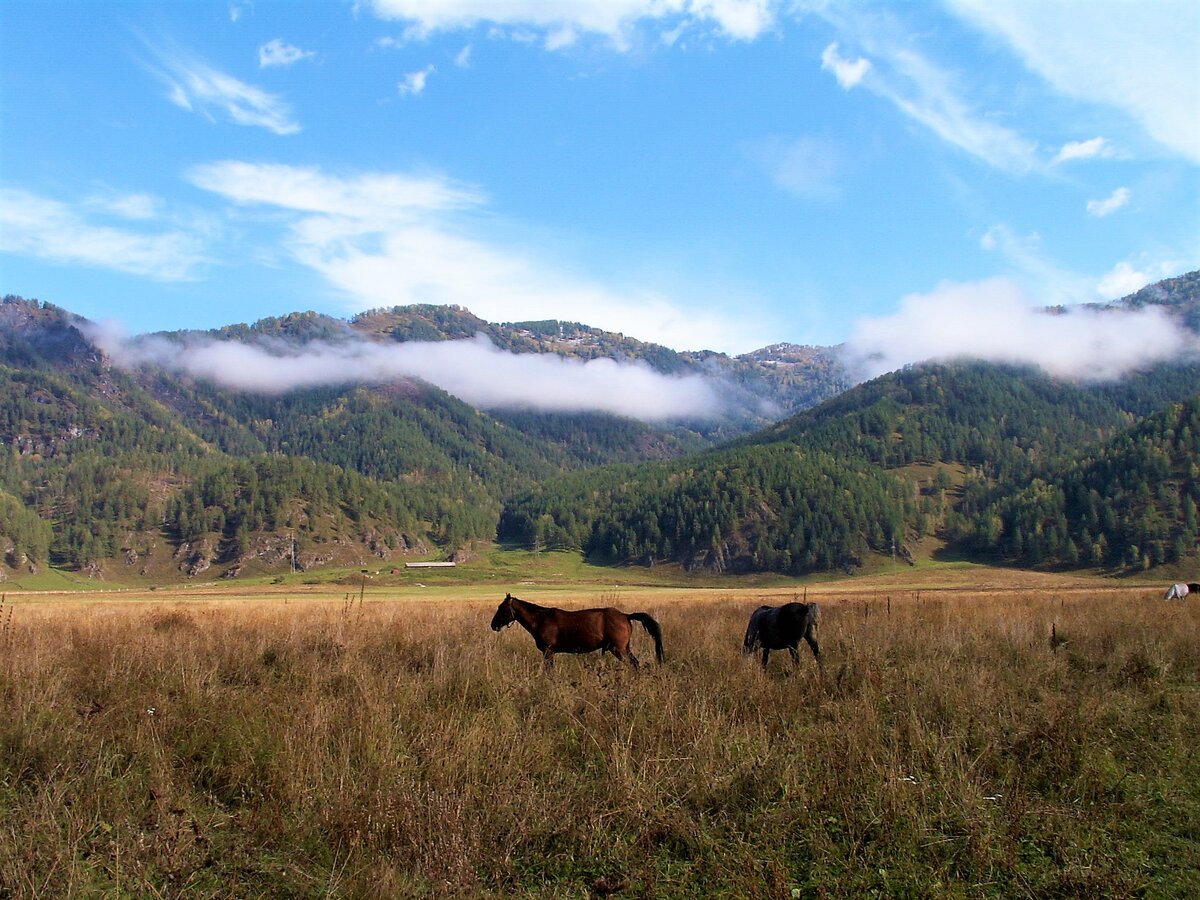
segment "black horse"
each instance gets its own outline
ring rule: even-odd
[[[778,607],[761,606],[751,615],[744,641],[743,652],[748,655],[758,649],[762,650],[762,667],[767,668],[770,650],[788,649],[795,664],[799,663],[798,644],[803,639],[808,643],[819,665],[821,661],[820,649],[816,637],[816,631],[819,618],[819,606],[815,603],[791,602]]]

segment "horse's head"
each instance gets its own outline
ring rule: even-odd
[[[512,598],[510,594],[506,594],[505,598],[498,607],[491,623],[491,629],[497,632],[515,621],[515,614],[513,608]]]

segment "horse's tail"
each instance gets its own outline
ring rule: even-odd
[[[664,657],[661,628],[655,619],[645,612],[636,612],[627,614],[627,618],[631,621],[636,621],[640,622],[655,642],[656,661],[660,664],[664,662]]]

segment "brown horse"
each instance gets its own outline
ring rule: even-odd
[[[661,630],[657,622],[646,612],[625,613],[612,607],[570,611],[537,605],[506,594],[491,622],[492,631],[498,631],[514,622],[519,622],[533,637],[538,650],[543,653],[545,669],[551,668],[553,655],[557,653],[586,653],[598,650],[610,652],[620,660],[628,660],[635,669],[640,663],[630,649],[633,621],[640,622],[655,642],[656,659],[661,664],[664,659]]]

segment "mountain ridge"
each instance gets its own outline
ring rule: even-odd
[[[607,562],[676,562],[691,569],[800,571],[860,567],[868,557],[919,539],[932,528],[990,553],[1005,553],[1003,541],[985,547],[969,523],[1024,479],[1053,477],[1052,466],[1070,470],[1072,453],[1113,440],[1149,416],[1200,391],[1196,367],[1157,367],[1112,385],[1080,387],[1022,370],[995,365],[910,367],[847,391],[836,349],[777,344],[736,357],[707,351],[684,353],[564,320],[491,324],[458,307],[412,306],[367,311],[347,321],[308,311],[202,332],[167,332],[150,337],[170,342],[228,340],[271,346],[368,341],[379,344],[485,337],[501,349],[578,359],[634,359],[665,375],[719,372],[748,414],[708,427],[660,426],[597,413],[483,412],[420,380],[310,388],[271,395],[226,389],[152,365],[122,369],[95,343],[95,325],[59,306],[8,296],[0,305],[0,450],[8,461],[0,476],[0,575],[54,562],[100,577],[165,578],[227,576],[454,552],[500,537],[533,545],[575,546]],[[1196,309],[1200,272],[1139,291],[1111,308],[1161,304],[1182,320]],[[926,502],[947,492],[930,473],[952,471],[961,509]],[[572,494],[611,495],[600,515],[569,507]],[[824,498],[833,481],[856,500],[840,514]],[[553,509],[537,507],[537,492],[560,494]],[[663,521],[685,522],[664,544]],[[789,528],[803,539],[779,542],[776,534]]]

